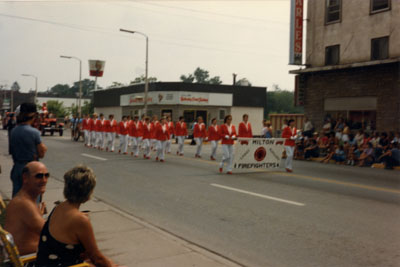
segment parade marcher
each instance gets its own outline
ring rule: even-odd
[[[169,116],[168,115],[166,121],[169,131],[169,140],[167,142],[166,147],[166,151],[169,155],[171,152],[171,145],[173,137],[175,133],[174,127],[174,123],[171,121],[171,117]]]
[[[149,117],[146,116],[144,120],[143,127],[142,126],[143,132],[143,143],[142,141],[143,147],[143,154],[144,158],[149,159],[150,159],[150,153],[151,151],[150,146],[151,148],[150,142],[151,138],[150,133],[151,129],[151,125]]]
[[[160,162],[164,162],[165,158],[166,145],[168,141],[169,137],[169,131],[168,126],[164,117],[162,117],[159,122],[155,127],[156,136],[157,142],[157,150],[156,161],[160,160]]]
[[[119,142],[119,154],[122,151],[123,154],[127,154],[128,140],[128,126],[127,117],[123,115],[121,123],[120,121],[118,126]]]
[[[249,118],[248,114],[244,114],[243,116],[243,120],[239,125],[238,133],[238,137],[249,138],[253,138],[251,125],[248,121],[248,117]]]
[[[179,122],[176,123],[175,128],[175,134],[178,140],[178,149],[176,153],[178,155],[183,156],[184,154],[184,141],[187,135],[188,135],[187,126],[185,122],[184,121],[184,117],[182,116],[180,117],[179,118]]]
[[[156,147],[157,141],[156,136],[156,132],[155,130],[158,123],[159,123],[157,115],[154,115],[152,118],[150,133],[150,141],[151,149],[155,151],[156,151]]]
[[[208,141],[210,141],[212,146],[210,159],[214,161],[216,157],[216,153],[218,145],[218,141],[220,140],[219,129],[218,125],[217,124],[217,119],[215,118],[213,118],[211,122],[212,123],[208,128]]]
[[[90,119],[88,115],[84,115],[84,118],[82,122],[82,128],[84,135],[84,144],[85,146],[89,146],[90,144],[89,126],[89,121]]]
[[[93,113],[91,121],[89,123],[91,135],[90,142],[91,140],[91,147],[95,148],[96,146],[96,125],[97,117],[98,117],[97,113]]]
[[[128,132],[127,141],[128,147],[131,147],[132,142],[132,138],[129,134],[129,127],[132,121],[131,118],[132,117],[128,115],[127,118]]]
[[[96,133],[96,143],[95,147],[101,150],[103,149],[104,139],[103,140],[104,133],[103,129],[104,115],[101,113],[99,117],[96,121],[95,125]]]
[[[284,145],[286,153],[286,158],[285,167],[287,172],[292,172],[293,170],[292,164],[294,153],[295,144],[295,140],[297,136],[297,130],[294,126],[294,122],[295,123],[293,119],[290,119],[288,122],[287,127],[284,128],[282,134],[282,138],[286,138]]]
[[[228,164],[227,167],[227,174],[232,174],[232,168],[234,153],[233,145],[237,135],[236,132],[235,126],[231,124],[232,120],[232,116],[231,115],[227,115],[224,119],[224,124],[220,126],[220,136],[222,140],[222,151],[223,153],[222,160],[219,166],[219,172],[222,173],[225,162]]]
[[[105,133],[104,143],[105,145],[105,150],[113,152],[114,150],[115,134],[117,126],[117,122],[114,119],[114,115],[112,114],[110,114],[108,120],[104,120],[103,129]]]
[[[131,121],[129,128],[129,135],[131,136],[132,142],[132,150],[131,155],[133,155],[136,157],[138,157],[139,153],[139,149],[141,138],[142,127],[142,123],[140,122],[139,121],[139,117],[135,115],[134,120]]]
[[[23,183],[22,176],[22,170],[26,164],[32,161],[37,161],[45,155],[47,148],[42,142],[39,131],[32,127],[37,111],[35,103],[24,103],[19,106],[19,111],[17,111],[17,120],[18,124],[11,133],[10,144],[12,158],[14,164],[11,171],[11,178],[13,186],[12,193],[13,198],[21,188]]]
[[[200,115],[197,119],[197,122],[193,130],[193,136],[195,140],[196,144],[196,152],[195,157],[197,158],[201,158],[201,156],[202,144],[207,135],[206,131],[206,127],[201,116]]]

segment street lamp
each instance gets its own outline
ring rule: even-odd
[[[34,75],[30,74],[22,74],[22,76],[32,77],[35,78],[35,93],[34,102],[36,105],[37,101],[38,85],[38,77]]]
[[[66,56],[62,55],[59,57],[69,59],[75,59],[79,61],[79,94],[78,111],[80,119],[81,117],[81,107],[82,89],[82,79],[81,81],[82,73],[82,63],[81,59],[78,58],[73,56]]]
[[[145,34],[141,32],[128,30],[124,29],[120,29],[120,31],[129,33],[134,34],[136,33],[145,37],[146,39],[146,50],[145,69],[145,83],[144,102],[144,114],[147,115],[147,111],[148,93],[148,89],[149,85],[148,80],[148,36]]]

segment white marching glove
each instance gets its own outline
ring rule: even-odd
[[[229,135],[225,135],[225,139],[229,139]]]

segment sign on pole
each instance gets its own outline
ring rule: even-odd
[[[235,146],[235,155],[233,165],[235,170],[267,169],[280,167],[281,160],[284,147],[285,138],[239,138]]]
[[[291,0],[290,26],[290,38],[289,65],[302,65],[303,29],[303,14],[304,6],[303,8],[304,0]]]
[[[106,61],[96,60],[89,60],[89,64],[90,76],[98,77],[102,77],[104,72],[105,62]]]

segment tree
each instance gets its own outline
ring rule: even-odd
[[[196,81],[196,83],[210,84],[221,84],[222,82],[219,76],[217,76],[210,78],[209,72],[206,70],[202,69],[199,67],[197,67],[193,73],[194,74],[182,75],[180,77],[181,81],[183,82],[190,83],[194,83],[192,82]]]
[[[87,96],[91,94],[95,87],[95,81],[90,79],[83,79],[82,82],[82,96]],[[79,93],[79,88],[80,84],[78,80],[76,83],[75,81],[73,85],[70,89],[71,96],[72,95],[77,95],[78,91]],[[98,88],[98,89],[102,89],[99,85]]]
[[[20,87],[17,81],[16,81],[12,84],[11,89],[13,91],[19,91],[20,89]]]
[[[56,84],[56,85],[50,88],[49,92],[52,94],[59,96],[63,96],[68,95],[70,90],[70,86],[67,84]]]
[[[62,102],[53,100],[49,100],[48,102],[47,100],[47,109],[49,113],[53,113],[57,118],[62,118],[68,115],[68,111],[64,107]]]
[[[244,86],[250,86],[252,85],[247,78],[243,78],[239,80],[235,83],[235,85]]]
[[[143,75],[139,76],[141,77],[136,77],[135,80],[131,81],[130,84],[134,84],[145,83],[145,76]],[[155,77],[148,77],[149,83],[152,83],[157,81],[157,78]]]
[[[282,90],[279,86],[275,84],[272,86],[273,90],[274,91],[271,91],[267,92],[267,103],[266,112],[268,115],[274,113],[280,114],[281,113],[303,113],[304,111],[303,107],[295,107],[294,104],[294,92],[286,90]]]
[[[86,114],[93,114],[94,112],[94,106],[92,102],[88,101],[84,101],[82,107],[81,105],[81,110],[82,116]],[[75,115],[73,114],[79,115],[78,112],[78,106],[74,105],[70,108],[70,114]]]

